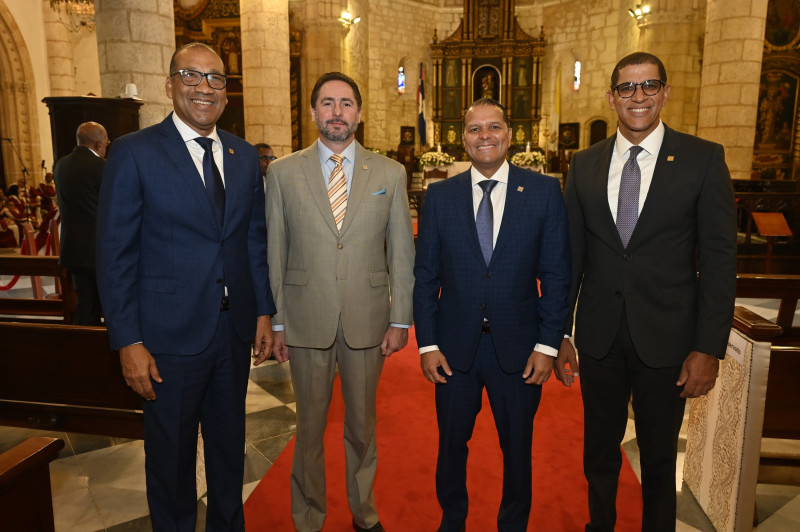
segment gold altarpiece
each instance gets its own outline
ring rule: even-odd
[[[439,42],[436,31],[431,45],[433,65],[433,106],[434,144],[441,144],[443,150],[455,155],[462,153],[461,124],[463,112],[472,101],[484,97],[494,98],[507,107],[510,116],[513,130],[511,151],[519,151],[529,143],[534,147],[538,145],[541,116],[542,64],[546,42],[543,29],[537,39],[525,33],[519,25],[515,15],[515,0],[464,0],[464,15],[458,28],[453,34]]]

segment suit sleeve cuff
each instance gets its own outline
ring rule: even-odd
[[[557,349],[546,345],[537,343],[534,348],[534,350],[542,353],[548,356],[553,357],[557,357],[558,351]]]

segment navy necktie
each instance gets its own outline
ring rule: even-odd
[[[221,228],[223,224],[225,205],[225,188],[218,168],[214,160],[212,151],[213,139],[205,137],[198,137],[193,140],[201,145],[205,151],[202,162],[203,172],[203,177],[205,184],[207,197],[212,207],[218,223]]]
[[[481,250],[487,267],[491,259],[493,248],[493,206],[491,200],[491,192],[498,181],[489,179],[478,183],[483,190],[483,196],[479,204],[476,219],[476,226]]]
[[[623,166],[618,197],[617,215],[616,223],[623,247],[627,247],[632,234],[638,220],[638,214],[641,179],[641,173],[636,158],[643,148],[639,146],[632,146],[630,149],[630,157]]]

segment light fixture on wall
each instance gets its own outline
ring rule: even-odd
[[[343,11],[340,16],[337,20],[346,28],[348,28],[352,25],[357,24],[361,19],[361,17],[355,16],[348,11]]]
[[[630,16],[636,19],[640,19],[646,15],[650,14],[652,8],[647,4],[638,4],[633,8],[627,10]]]
[[[57,13],[60,20],[70,31],[77,32],[82,29],[86,29],[91,32],[95,30],[95,17],[94,0],[50,0],[50,8]]]

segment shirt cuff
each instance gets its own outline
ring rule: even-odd
[[[388,324],[392,327],[407,329],[411,329],[411,325],[407,324],[393,323],[391,322]]]
[[[439,350],[439,349],[438,345],[431,345],[429,346],[424,346],[419,348],[419,354],[421,355],[428,352]]]
[[[558,350],[552,347],[542,344],[537,343],[534,348],[534,350],[542,353],[548,356],[556,358],[558,354]]]
[[[272,330],[273,332],[284,331],[285,326],[282,324],[275,324],[273,325],[272,326]]]

